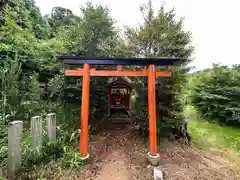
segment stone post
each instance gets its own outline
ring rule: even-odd
[[[55,141],[56,139],[56,114],[54,113],[49,113],[51,114],[47,114],[46,119],[46,126],[48,138],[50,141]]]
[[[40,116],[35,116],[31,118],[31,126],[32,142],[32,147],[35,148],[39,148],[41,151],[42,145],[42,117]]]
[[[21,141],[23,130],[23,122],[21,121],[13,121],[8,124],[8,172],[9,176],[12,176],[20,170],[21,166]]]
[[[156,168],[153,169],[154,180],[164,180],[163,173],[160,169]]]

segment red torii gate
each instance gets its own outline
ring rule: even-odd
[[[65,70],[65,76],[83,76],[82,89],[81,121],[80,147],[80,155],[83,159],[87,159],[89,157],[88,150],[88,126],[89,110],[90,80],[90,76],[133,76],[137,77],[142,76],[148,76],[148,101],[149,123],[149,155],[153,157],[157,157],[157,145],[156,122],[156,108],[155,89],[156,77],[170,77],[172,73],[170,72],[165,72],[155,71],[155,66],[165,66],[174,65],[175,62],[179,61],[179,59],[173,58],[95,58],[76,56],[58,56],[57,59],[62,60],[64,64],[73,65],[83,65],[83,68],[74,70]],[[117,65],[117,70],[100,70],[90,69],[90,65]],[[122,65],[133,66],[147,66],[147,68],[141,71],[128,71],[122,70]]]

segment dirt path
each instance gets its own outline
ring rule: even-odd
[[[135,142],[133,145],[134,134],[126,128],[125,130],[114,130],[106,132],[100,135],[93,135],[90,141],[91,143],[90,147],[92,156],[89,163],[80,174],[79,176],[81,180],[86,179],[93,180],[131,180],[135,179],[137,173],[138,175],[138,167],[145,168],[146,164],[147,163],[143,164],[141,160],[145,160],[145,157],[138,154],[133,153],[134,147],[139,142]],[[134,159],[138,159],[139,160],[134,162]],[[94,140],[99,139],[96,141]]]
[[[161,150],[161,155],[167,158],[162,158],[161,162],[161,166],[166,175],[167,180],[210,180],[239,180],[240,171],[236,164],[231,159],[228,155],[224,156],[220,156],[212,152],[203,151],[193,147],[184,147],[177,143],[171,143],[167,142],[162,144],[163,148]]]
[[[99,180],[106,180],[111,179],[124,180],[131,176],[131,172],[127,169],[127,159],[125,156],[124,152],[116,150],[116,151],[109,154],[103,162],[103,166],[101,171],[99,175],[94,179]]]
[[[90,139],[90,151],[91,155],[90,161],[80,173],[77,179],[82,180],[153,180],[152,172],[153,168],[149,166],[149,164],[146,158],[146,144],[141,137],[127,128],[119,130],[106,131],[102,134],[96,135],[92,135]],[[167,180],[190,180],[194,179],[199,180],[209,180],[207,179],[216,180],[237,180],[238,175],[239,175],[235,168],[231,166],[231,163],[224,158],[207,153],[194,148],[181,146],[178,143],[162,142],[160,151],[161,159],[161,168],[164,172]]]
[[[93,136],[91,143],[91,151],[92,157],[89,164],[86,167],[80,174],[79,176],[81,180],[86,179],[93,180],[129,180],[142,179],[146,180],[151,179],[151,170],[147,168],[146,153],[138,151],[139,149],[138,145],[143,145],[143,142],[133,133],[127,128],[123,130],[114,130],[108,131],[101,135]],[[96,141],[94,140],[99,139]],[[139,171],[144,170],[145,171]]]

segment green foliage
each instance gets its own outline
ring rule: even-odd
[[[10,60],[16,61],[22,65],[22,72],[20,76],[25,76],[29,79],[32,73],[38,73],[40,76],[40,82],[47,83],[48,79],[52,78],[59,71],[56,69],[55,60],[51,57],[63,51],[63,45],[61,41],[56,41],[53,39],[45,41],[46,40],[39,40],[35,38],[33,33],[27,29],[23,29],[22,27],[16,25],[15,21],[7,16],[6,15],[5,20],[6,21],[5,26],[0,27],[1,28],[0,35],[0,42],[1,40],[0,49],[0,66],[3,66],[3,62]]]
[[[191,106],[187,106],[185,111],[185,115],[188,117],[189,121],[188,125],[189,129],[189,132],[192,138],[192,142],[197,146],[200,148],[205,149],[219,150],[226,153],[231,153],[239,155],[240,146],[240,142],[239,135],[240,137],[240,132],[238,127],[233,127],[221,126],[215,123],[213,123],[206,121],[205,120],[195,109],[195,108]]]
[[[204,72],[200,72],[195,75],[192,79],[190,85],[191,91],[190,95],[192,103],[203,116],[203,117],[211,121],[231,125],[239,125],[240,123],[239,115],[240,109],[240,98],[239,94],[240,90],[240,83],[239,81],[240,77],[240,73],[239,68],[230,68],[222,66],[215,65],[211,70]]]
[[[35,73],[28,77],[24,76],[21,77],[21,65],[16,61],[11,60],[4,62],[4,67],[0,67],[1,87],[1,98],[0,100],[1,104],[0,108],[0,112],[3,118],[4,119],[8,119],[8,121],[12,120],[17,119],[28,119],[36,113],[40,113],[44,112],[47,107],[44,107],[44,103],[39,105],[39,102],[43,93],[40,84],[37,80],[38,74]],[[3,122],[7,123],[7,121]]]
[[[112,56],[116,53],[115,49],[116,49],[119,37],[118,32],[114,26],[114,21],[110,15],[110,12],[108,8],[100,5],[99,6],[95,6],[90,3],[85,4],[87,5],[81,7],[81,20],[79,24],[73,25],[67,27],[63,26],[61,30],[60,28],[58,37],[65,43],[65,47],[69,55],[73,54],[73,55],[81,53],[81,55],[95,57],[108,56]],[[98,77],[94,78],[91,78],[91,108],[93,117],[100,119],[106,114],[107,110],[107,90],[106,86],[108,82],[108,78],[104,77]],[[70,78],[66,78],[64,90],[65,90],[65,99],[68,99],[68,101],[79,103],[81,99],[81,81],[78,79]],[[99,68],[103,69],[109,67],[101,67],[97,66],[93,68]]]
[[[10,1],[6,1],[0,2],[0,6],[2,6],[3,11],[2,11],[4,22],[5,20],[6,10],[7,8],[10,12],[10,17],[15,21],[17,25],[25,29],[29,29],[34,32],[35,37],[36,37],[40,39],[44,39],[49,37],[50,30],[48,25],[41,15],[39,8],[35,6],[35,4],[34,0],[12,0]]]
[[[22,155],[22,166],[21,179],[35,179],[41,176],[43,177],[48,176],[49,172],[45,172],[44,169],[53,167],[57,166],[63,168],[67,168],[73,170],[78,168],[82,166],[85,162],[81,160],[79,153],[79,129],[76,128],[74,123],[72,123],[76,121],[76,115],[73,110],[73,107],[69,108],[69,111],[61,105],[55,108],[59,111],[58,121],[60,124],[57,128],[58,138],[56,142],[52,142],[48,140],[45,127],[43,130],[43,143],[42,148],[32,148],[32,139],[30,130],[25,127],[24,134],[21,145]],[[0,152],[1,162],[0,160],[1,171],[7,168],[7,163],[7,125],[1,124],[0,127],[1,132],[0,145],[1,145]],[[68,124],[63,124],[64,121],[68,121]],[[0,123],[4,122],[1,119]]]
[[[59,160],[59,161],[63,167],[71,168],[76,168],[82,165],[84,163],[83,162],[80,158],[80,157],[78,149],[79,142],[78,144],[79,136],[79,132],[78,128],[77,130],[72,129],[67,126],[59,126],[58,131],[60,138],[58,138],[56,142],[52,142],[47,139],[46,131],[44,129],[43,136],[43,145],[41,149],[39,148],[32,148],[31,145],[31,137],[29,132],[25,132],[25,136],[22,147],[23,151],[23,168],[28,168],[29,164],[36,165],[37,165],[43,162],[43,161],[47,162],[48,161],[55,161]],[[67,133],[66,135],[66,130],[70,132],[71,129],[73,133]]]
[[[0,168],[1,166],[0,170],[0,172],[3,166],[4,168],[7,164],[7,158],[8,150],[7,143],[8,139],[7,138],[7,134],[8,130],[6,125],[4,124],[5,118],[4,120],[2,116],[0,119],[0,134],[1,132],[0,139],[0,160],[1,158],[0,165],[1,165]]]
[[[142,6],[141,9],[145,22],[136,29],[128,28],[126,33],[128,44],[128,51],[132,51],[131,56],[156,57],[179,57],[181,60],[178,66],[166,69],[167,68],[162,68],[159,70],[168,70],[173,72],[173,76],[170,78],[157,78],[156,83],[157,116],[159,126],[158,127],[158,132],[162,129],[166,129],[162,132],[171,134],[174,132],[181,133],[181,127],[184,123],[183,112],[183,108],[181,98],[182,90],[186,82],[186,74],[188,70],[185,65],[190,62],[190,58],[194,48],[191,45],[191,33],[183,31],[183,20],[176,21],[174,10],[169,11],[165,11],[164,6],[161,7],[159,11],[155,14],[150,0],[149,3]],[[146,129],[149,127],[147,126],[148,116],[146,107],[147,101],[147,83],[146,78],[137,78],[137,80],[132,79],[136,86],[137,97],[133,116],[137,117],[136,122]],[[140,118],[139,112],[144,112]]]
[[[48,23],[51,28],[51,36],[55,37],[56,35],[57,37],[57,32],[62,26],[66,26],[66,27],[71,25],[75,25],[79,23],[80,19],[79,17],[74,15],[71,10],[61,7],[54,7],[52,10],[51,14],[44,17]]]
[[[17,63],[13,61],[10,61],[10,63],[4,62],[4,66],[0,69],[1,89],[1,100],[0,102],[1,106],[0,113],[1,111],[3,121],[5,122],[6,117],[13,117],[16,115],[17,111],[16,107],[17,108],[20,104],[19,100],[20,102],[19,81],[19,76],[21,72],[21,66]]]

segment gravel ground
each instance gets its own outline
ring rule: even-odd
[[[84,180],[127,180],[153,180],[153,169],[149,164],[146,158],[146,145],[141,137],[127,128],[107,131],[100,135],[92,135],[90,139],[90,147],[91,157],[89,163],[78,175],[75,179]],[[231,163],[229,159],[225,157],[221,157],[212,153],[208,153],[192,147],[181,146],[180,144],[167,141],[161,142],[160,151],[160,167],[164,173],[165,178],[168,180],[222,180],[237,180],[239,175],[235,167]]]

